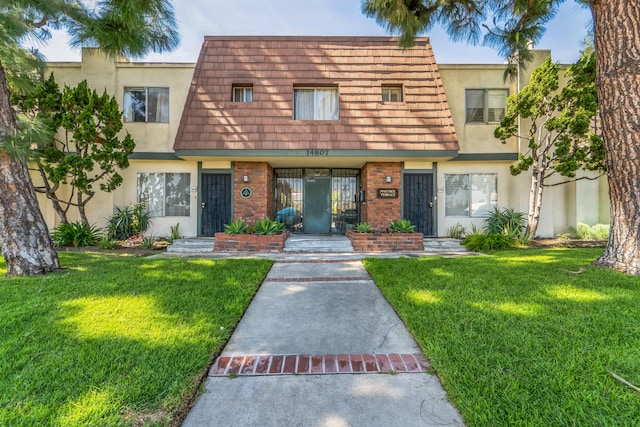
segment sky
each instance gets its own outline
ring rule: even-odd
[[[174,0],[174,5],[181,41],[180,46],[171,53],[153,54],[136,60],[155,62],[196,62],[204,35],[275,35],[384,36],[389,34],[373,20],[363,16],[359,0]],[[573,63],[578,59],[591,17],[590,12],[571,0],[567,0],[560,8],[559,13],[547,26],[547,31],[535,47],[539,49],[550,49],[554,60],[563,63]],[[440,27],[435,27],[424,35],[429,36],[438,63],[501,63],[505,60],[492,48],[469,45],[463,42],[453,43]],[[48,61],[80,61],[80,50],[69,48],[66,34],[55,31],[52,38],[45,46],[36,46],[45,56]]]

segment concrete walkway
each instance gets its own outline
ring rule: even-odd
[[[275,263],[223,352],[211,369],[204,390],[184,422],[184,426],[419,426],[463,425],[462,419],[455,408],[449,403],[437,377],[426,372],[428,365],[415,342],[373,282],[359,260],[321,259],[295,261],[290,258]]]

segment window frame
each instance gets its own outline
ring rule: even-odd
[[[505,98],[503,118],[507,110],[507,105],[506,100],[510,94],[509,88],[465,88],[465,105],[464,109],[465,119],[465,124],[496,124],[501,122],[502,118],[496,121],[492,120],[489,120],[489,93],[499,91],[504,93],[504,100]],[[470,98],[469,93],[470,91],[483,92],[482,99],[483,103],[482,110],[482,120],[469,120],[469,107],[468,103]]]
[[[232,87],[232,102],[245,103],[249,103],[253,102],[253,84],[233,84]],[[242,99],[237,99],[236,94],[236,90],[242,90]],[[250,95],[248,100],[247,94]]]
[[[125,86],[123,90],[123,121],[126,123],[170,123],[170,88],[161,86]],[[166,111],[166,121],[160,120],[149,120],[149,90],[158,90],[159,89],[166,90],[167,98]],[[127,114],[127,94],[132,92],[144,92],[144,120],[129,120]]]
[[[404,102],[403,85],[399,84],[400,85],[386,84],[387,85],[382,85],[381,90],[381,97],[383,103],[400,103]],[[398,100],[391,100],[391,92],[394,90],[398,90],[399,98]],[[385,91],[388,91],[388,100],[385,96]]]
[[[293,88],[293,98],[292,119],[298,121],[340,121],[340,94],[338,85],[331,85],[323,86],[295,85]],[[318,91],[330,91],[328,90],[335,91],[336,95],[336,109],[337,107],[336,118],[315,118],[315,114],[318,100],[317,99],[317,95]],[[314,94],[313,108],[314,112],[314,118],[297,118],[296,109],[296,91],[313,90]]]
[[[473,176],[484,175],[490,175],[494,177],[494,186],[495,184],[494,192],[489,193],[489,202],[485,205],[490,205],[494,207],[498,207],[498,173],[488,172],[477,172],[473,173],[444,173],[445,193],[445,209],[444,216],[450,218],[487,218],[492,210],[488,209],[482,210],[480,214],[474,214],[473,207],[474,203],[473,192]],[[448,199],[450,196],[447,192],[447,176],[467,176],[467,189],[468,193],[467,202],[466,215],[457,213],[453,214],[448,213],[447,210]],[[495,193],[495,200],[492,200],[493,193]]]
[[[153,217],[191,217],[191,173],[185,172],[138,172],[136,176],[136,198],[138,203],[144,203],[147,209],[151,212]],[[167,211],[175,210],[177,205],[169,205],[167,194],[167,175],[182,175],[187,177],[188,181],[186,187],[186,193],[182,198],[187,204],[184,206],[185,212],[178,214],[167,213]],[[147,191],[145,192],[141,186],[141,177],[144,175],[147,181],[152,174],[154,182],[160,175],[162,180],[162,196],[157,196],[161,205],[161,213],[154,212],[151,206],[156,204],[156,200],[153,200],[151,192]],[[143,197],[148,193],[149,197]],[[183,176],[178,179],[183,179]]]

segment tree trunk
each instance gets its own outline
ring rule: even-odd
[[[542,202],[544,179],[544,172],[534,171],[532,174],[531,181],[529,207],[527,221],[527,228],[526,233],[533,238],[535,237],[539,221]]]
[[[77,203],[79,214],[82,224],[86,227],[90,227],[90,226],[86,213],[85,207],[88,200],[83,200],[83,194],[80,192],[78,192],[77,197]]]
[[[36,190],[36,191],[44,193],[51,202],[54,209],[60,219],[60,224],[68,224],[68,219],[66,214],[67,210],[63,209],[56,194],[55,187],[52,187],[49,182],[45,171],[42,164],[38,163],[38,169],[40,173],[43,184],[43,190]]]
[[[22,161],[12,158],[6,151],[0,151],[0,244],[7,268],[7,275],[11,276],[20,275],[32,275],[45,273],[59,269],[59,262],[57,254],[53,247],[47,227],[39,207],[35,191],[26,164]],[[4,69],[0,63],[0,138],[5,135],[15,133],[15,117],[10,103],[8,90],[6,82]]]
[[[613,268],[628,274],[640,275],[640,94],[637,90],[640,86],[640,4],[637,0],[591,0],[591,7],[594,19],[597,74],[596,78],[602,127],[602,135],[605,143],[607,171],[610,197],[611,229],[605,253],[595,261],[596,265]]]

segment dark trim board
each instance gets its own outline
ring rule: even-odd
[[[395,150],[327,150],[327,155],[322,157],[404,157],[408,158],[417,157],[427,157],[450,158],[450,161],[515,161],[519,158],[517,153],[469,153],[459,154],[454,150],[423,150],[419,151]],[[130,155],[129,160],[185,161],[184,157],[195,157],[210,156],[239,158],[244,157],[309,157],[307,150],[179,150],[174,153],[158,152],[135,152]]]
[[[305,158],[316,157],[398,157],[402,158],[421,157],[455,158],[459,153],[455,150],[347,150],[327,149],[325,155],[319,156],[310,155],[308,150],[301,149],[285,150],[239,150],[176,150],[175,155],[182,158],[187,157],[232,157],[236,158],[247,157],[301,157]],[[324,151],[322,150],[313,150],[316,151]]]
[[[518,159],[518,153],[466,153],[464,154],[457,154],[459,155],[455,158],[451,161],[514,161]]]
[[[179,161],[183,161],[183,159],[179,157],[174,153],[157,152],[135,152],[129,155],[129,159],[134,160],[166,160]]]

